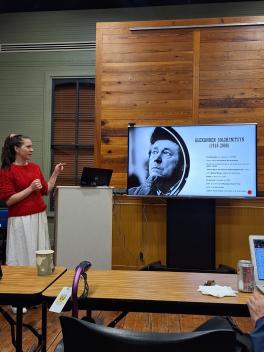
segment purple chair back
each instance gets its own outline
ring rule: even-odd
[[[86,281],[86,271],[91,267],[91,263],[88,261],[83,261],[76,267],[75,272],[75,274],[73,279],[72,290],[72,316],[76,318],[78,318],[78,288],[80,277],[83,276],[85,281]]]

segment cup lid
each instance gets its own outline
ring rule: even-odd
[[[48,254],[53,254],[54,252],[54,250],[38,250],[34,252],[37,254],[43,255]]]

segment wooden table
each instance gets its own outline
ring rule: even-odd
[[[2,266],[3,277],[0,281],[0,305],[8,305],[17,306],[17,310],[16,323],[1,306],[0,311],[8,321],[12,328],[16,324],[16,334],[14,343],[17,351],[22,351],[22,337],[23,317],[22,308],[35,305],[42,304],[42,335],[38,334],[32,327],[27,326],[38,338],[39,344],[38,348],[42,351],[46,351],[46,340],[47,314],[46,303],[43,299],[42,292],[46,289],[66,271],[66,268],[62,267],[56,267],[53,273],[47,276],[37,276],[37,268],[30,266]]]
[[[79,308],[90,310],[107,310],[149,312],[212,315],[250,316],[246,303],[251,294],[241,292],[235,297],[228,297],[220,298],[204,295],[197,291],[199,285],[203,284],[208,280],[215,280],[216,284],[230,286],[235,290],[237,286],[237,276],[233,274],[201,273],[179,272],[143,271],[96,270],[87,271],[89,287],[89,293],[88,297],[79,301]],[[47,298],[51,303],[64,286],[71,287],[74,273],[74,270],[68,270],[64,275],[51,286],[43,292],[43,296]],[[80,281],[79,290],[80,295],[84,284]]]

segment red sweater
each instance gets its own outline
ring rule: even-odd
[[[34,179],[40,179],[42,186],[42,190],[37,190],[33,192],[28,196],[22,200],[12,205],[8,209],[8,216],[10,217],[30,215],[44,211],[47,208],[42,198],[42,195],[46,195],[48,190],[48,185],[44,178],[40,169],[38,165],[34,163],[28,163],[25,165],[19,165],[11,164],[10,169],[0,169],[0,199],[6,201],[13,195],[23,190],[29,186]]]

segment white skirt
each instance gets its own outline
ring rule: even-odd
[[[36,265],[36,256],[35,251],[42,249],[50,249],[50,243],[48,230],[47,217],[45,210],[44,212],[34,214],[25,216],[16,217],[12,217],[8,218],[7,234],[6,255],[6,264],[15,266],[18,265],[28,266],[32,266]]]

